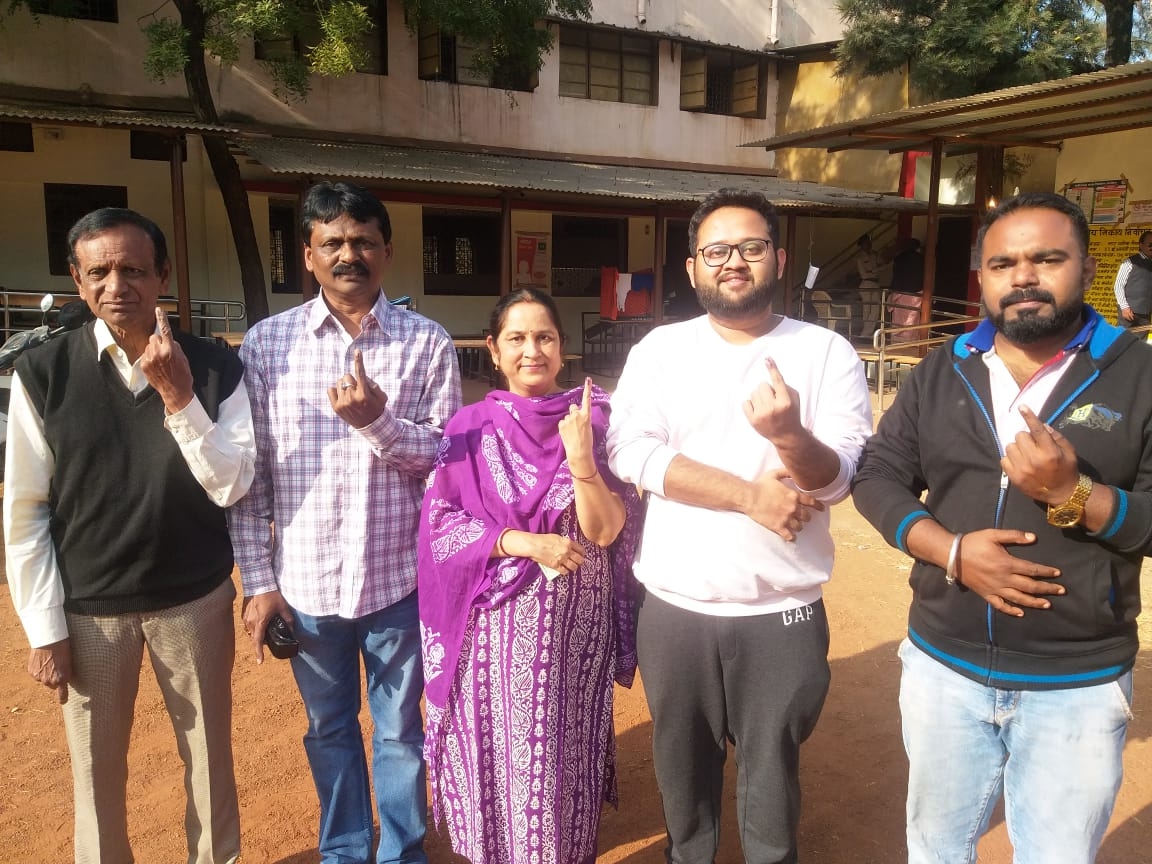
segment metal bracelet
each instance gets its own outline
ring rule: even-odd
[[[945,581],[949,586],[956,585],[958,576],[957,568],[960,546],[964,534],[959,532],[954,535],[948,556],[945,571]]]

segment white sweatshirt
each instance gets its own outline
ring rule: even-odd
[[[846,497],[865,440],[872,432],[870,399],[861,361],[849,342],[828,329],[784,318],[770,333],[744,346],[724,342],[705,316],[655,329],[632,349],[613,398],[608,447],[610,466],[617,476],[650,492],[641,543],[636,554],[634,573],[649,591],[669,603],[688,610],[723,616],[757,615],[806,605],[821,597],[821,585],[830,578],[834,554],[827,510],[815,512],[795,541],[787,542],[743,514],[697,507],[663,498],[665,472],[677,453],[748,480],[782,466],[775,447],[752,428],[741,407],[759,383],[769,380],[764,358],[771,357],[787,384],[799,393],[802,423],[816,438],[838,453],[841,465],[836,479],[822,490],[806,490],[828,506]]]

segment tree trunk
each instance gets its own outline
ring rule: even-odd
[[[257,242],[248,198],[238,166],[223,138],[204,134],[202,139],[214,177],[222,197],[237,254],[249,327],[269,315],[269,308],[263,266]],[[184,71],[187,88],[195,113],[202,122],[218,123],[218,116],[207,77],[203,45],[205,23],[203,11],[197,0],[174,0],[183,25],[189,33],[189,59]]]
[[[1130,61],[1133,24],[1133,11],[1136,0],[1102,0],[1106,18],[1106,34],[1105,65],[1111,67],[1125,64]]]

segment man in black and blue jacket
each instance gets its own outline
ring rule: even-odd
[[[1083,299],[1096,271],[1088,251],[1088,226],[1080,209],[1056,194],[1030,193],[1009,199],[989,214],[978,238],[982,298],[987,317],[977,328],[923,359],[866,446],[854,484],[855,506],[892,544],[914,558],[908,637],[900,647],[902,730],[910,764],[907,827],[910,864],[974,862],[976,846],[1002,793],[1016,864],[1090,864],[1106,830],[1122,774],[1122,753],[1130,710],[1142,563],[1152,545],[1152,349],[1130,334],[1105,322]]]

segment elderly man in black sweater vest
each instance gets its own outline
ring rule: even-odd
[[[143,651],[146,645],[185,764],[187,859],[195,864],[231,864],[239,855],[239,821],[231,748],[231,670],[234,654],[232,552],[223,509],[243,495],[251,483],[255,455],[250,409],[237,356],[185,333],[173,333],[156,300],[167,287],[170,268],[163,234],[154,223],[129,209],[105,208],[84,216],[69,232],[71,275],[97,320],[20,357],[12,387],[3,509],[8,579],[14,603],[31,646],[29,674],[59,694],[75,779],[75,861],[114,864],[132,861],[126,822],[127,754]]]

